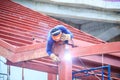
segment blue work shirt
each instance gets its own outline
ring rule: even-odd
[[[52,52],[53,54],[52,49],[53,45],[56,41],[55,42],[52,38],[51,31],[51,29],[48,34],[47,40],[46,51],[48,54],[49,55],[51,55]],[[71,36],[71,38],[73,38],[73,34],[65,27],[63,25],[59,25],[55,27],[59,29],[63,32],[61,33],[70,34]],[[68,41],[69,40],[67,40],[63,42],[65,42],[67,45]]]

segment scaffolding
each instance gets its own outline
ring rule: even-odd
[[[104,78],[106,74],[105,74],[104,70],[107,69],[107,76],[108,80],[111,80],[111,69],[110,65],[106,65],[108,66],[104,66],[92,68],[84,70],[77,71],[73,71],[72,74],[72,80],[76,79],[77,78],[81,79],[79,78],[84,77],[86,77],[91,75],[95,76],[100,74],[102,79],[103,80],[105,80],[105,78]],[[77,76],[79,75],[75,76],[76,74],[80,74],[78,73],[83,73],[84,75],[80,76],[82,75]],[[100,70],[100,72],[95,72],[95,70]],[[100,78],[100,80],[101,80],[101,79]]]
[[[7,73],[4,73],[0,72],[0,80],[10,80],[10,66],[8,65],[6,65],[6,63],[0,59],[0,62],[7,66]]]

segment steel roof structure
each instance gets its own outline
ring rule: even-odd
[[[8,60],[7,64],[26,68],[41,71],[48,72],[48,80],[56,80],[57,74],[59,74],[59,80],[72,80],[72,71],[80,70],[84,69],[84,66],[82,65],[80,60],[81,60],[85,63],[88,68],[99,66],[103,63],[106,65],[108,64],[111,65],[112,78],[117,79],[116,74],[119,74],[120,70],[120,63],[119,65],[120,57],[120,42],[114,42],[108,43],[94,37],[69,25],[50,17],[44,14],[34,11],[19,4],[13,2],[9,0],[0,0],[0,50],[0,55],[4,57]],[[74,59],[69,62],[63,60],[64,53],[65,49],[65,45],[63,45],[55,44],[57,48],[54,48],[54,52],[58,55],[59,55],[61,59],[61,63],[57,64],[53,63],[46,53],[45,48],[46,43],[46,39],[48,31],[56,25],[63,25],[67,27],[74,35],[74,43],[79,47],[74,48],[70,47],[70,50],[73,58]],[[94,77],[89,77],[91,78],[87,78],[87,80],[92,80],[90,79],[96,80],[96,78]],[[104,56],[100,55],[104,53]],[[102,58],[104,59],[102,63]]]

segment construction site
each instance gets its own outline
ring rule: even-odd
[[[120,0],[0,0],[0,80],[120,80]],[[55,62],[51,59],[49,54],[47,54],[46,50],[47,38],[49,31],[57,25],[63,25],[73,33],[73,38],[71,44],[61,44],[61,42],[56,42],[52,48],[53,53],[60,59],[60,62]]]

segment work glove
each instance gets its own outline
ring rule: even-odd
[[[50,56],[51,59],[55,62],[60,62],[59,56],[58,58],[53,52]]]
[[[71,39],[71,35],[69,34],[62,33],[61,37],[61,41],[71,40],[69,39]]]

